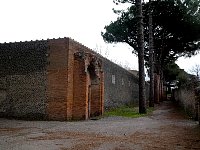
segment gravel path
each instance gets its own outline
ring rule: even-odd
[[[197,122],[190,120],[177,110],[177,109],[172,102],[164,102],[158,106],[157,105],[153,114],[147,117],[136,118],[114,117],[108,117],[98,120],[81,121],[77,122],[39,121],[30,121],[14,120],[0,119],[0,150],[141,150],[153,150],[155,149],[160,150],[173,149],[177,150],[188,149],[200,149],[200,127]]]

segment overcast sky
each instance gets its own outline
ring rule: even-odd
[[[132,49],[125,44],[106,44],[103,40],[101,36],[101,31],[104,31],[104,26],[109,24],[112,21],[116,20],[117,16],[113,13],[112,8],[117,7],[113,2],[113,0],[0,0],[0,17],[1,21],[0,30],[0,43],[7,42],[24,41],[45,39],[49,38],[70,37],[81,43],[86,46],[92,49],[96,49],[104,55],[108,57],[114,61],[120,62],[124,65],[130,65],[131,69],[138,69],[138,61],[136,56],[131,53]],[[196,64],[200,64],[200,56],[197,56],[191,59],[181,59],[178,61],[178,65],[187,71],[191,68]]]

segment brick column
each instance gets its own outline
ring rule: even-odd
[[[90,117],[94,117],[102,115],[104,106],[103,99],[104,90],[103,83],[103,72],[101,71],[101,67],[100,62],[97,57],[89,53],[88,53],[79,52],[74,55],[74,64],[73,91],[73,109],[72,113],[73,119],[79,120],[82,119],[87,119]]]
[[[94,84],[93,82],[91,85],[91,106],[90,110],[91,108],[90,116],[93,117],[101,115],[101,88],[100,79],[97,79],[98,81],[99,82]]]
[[[73,85],[74,83],[73,90],[73,104],[72,117],[74,120],[78,120],[87,119],[87,114],[88,110],[87,109],[88,105],[87,101],[88,97],[87,78],[87,72],[85,70],[85,60],[78,56],[75,56],[74,65],[74,74]]]
[[[101,77],[100,76],[101,88],[101,100],[100,98],[101,103],[100,108],[101,106],[101,115],[103,115],[104,111],[104,74],[102,71],[100,75]]]

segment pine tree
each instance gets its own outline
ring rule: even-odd
[[[145,90],[145,81],[144,64],[144,41],[143,24],[143,20],[142,9],[142,5],[141,0],[136,0],[135,3],[136,3],[137,15],[138,22],[137,26],[137,30],[138,40],[137,38],[138,46],[138,54],[139,70],[139,113],[146,113],[146,107]]]

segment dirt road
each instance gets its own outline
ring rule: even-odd
[[[200,149],[200,127],[197,122],[190,120],[177,110],[171,102],[164,102],[157,107],[153,114],[147,117],[135,118],[135,119],[120,117],[109,117],[98,120],[93,120],[77,122],[37,121],[28,121],[14,120],[0,119],[0,150],[144,150],[163,150],[170,149],[180,150],[189,149]]]

